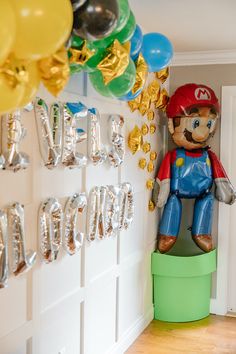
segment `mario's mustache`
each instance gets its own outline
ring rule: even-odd
[[[213,136],[213,135],[214,134],[210,133],[205,141],[199,142],[195,141],[192,136],[192,132],[188,131],[190,130],[185,129],[184,131],[184,135],[187,141],[192,143],[195,144],[205,144],[209,138]]]

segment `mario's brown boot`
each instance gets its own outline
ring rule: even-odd
[[[192,237],[197,246],[205,252],[209,252],[212,251],[213,247],[212,239],[211,235],[204,234],[206,235],[193,235]]]
[[[175,243],[177,238],[178,237],[172,236],[168,236],[159,234],[158,241],[158,249],[160,252],[161,253],[165,253],[169,251]]]

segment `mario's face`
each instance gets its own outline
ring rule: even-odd
[[[182,147],[188,150],[191,150],[205,147],[210,137],[213,136],[216,128],[217,118],[217,113],[214,107],[204,107],[194,106],[186,110],[186,114],[180,117],[170,118],[168,120],[168,127],[174,141],[177,146]]]

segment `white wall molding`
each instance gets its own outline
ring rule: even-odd
[[[177,52],[175,53],[172,61],[171,66],[182,66],[201,65],[224,64],[235,64],[236,62],[236,50],[217,50],[215,51],[204,51],[182,52]]]

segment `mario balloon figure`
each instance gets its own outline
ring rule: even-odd
[[[157,207],[164,207],[162,218],[160,222],[158,238],[158,248],[161,253],[165,253],[169,251],[175,243],[178,235],[180,226],[182,209],[181,199],[195,198],[192,227],[191,230],[193,239],[197,246],[205,252],[209,252],[213,249],[212,238],[211,234],[214,198],[211,192],[214,181],[215,185],[215,195],[216,199],[227,204],[234,203],[236,196],[234,188],[230,182],[222,165],[215,153],[207,146],[207,141],[214,134],[220,111],[219,102],[213,90],[205,85],[200,85],[191,83],[178,88],[172,96],[167,107],[168,125],[169,131],[177,147],[173,150],[168,152],[163,160],[157,175],[154,187],[153,196],[153,200]]]

